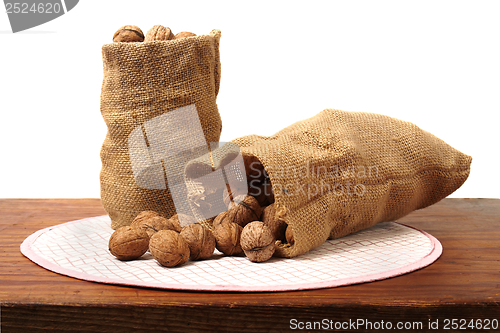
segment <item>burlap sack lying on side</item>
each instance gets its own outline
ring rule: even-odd
[[[295,257],[320,245],[329,238],[338,238],[369,227],[379,222],[396,220],[415,210],[431,205],[446,197],[460,187],[469,176],[471,157],[456,150],[438,138],[413,124],[383,115],[327,109],[313,117],[296,123],[269,137],[253,135],[240,138],[233,141],[240,147],[244,157],[255,156],[260,160],[270,178],[275,196],[276,214],[293,228],[295,245],[277,245],[276,256]]]
[[[216,97],[219,91],[220,73],[219,46],[220,30],[213,30],[210,34],[168,41],[157,41],[138,43],[115,43],[104,45],[102,49],[104,74],[101,97],[101,112],[108,129],[101,151],[102,168],[100,173],[102,203],[111,218],[113,229],[129,224],[138,213],[144,210],[153,210],[168,218],[176,213],[169,189],[148,189],[139,187],[134,179],[128,148],[128,139],[131,132],[149,120],[176,109],[190,105],[195,105],[206,142],[219,142],[222,124],[216,103]]]

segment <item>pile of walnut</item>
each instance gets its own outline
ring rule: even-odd
[[[113,37],[113,42],[128,42],[126,43],[135,42],[164,41],[178,39],[186,37],[196,36],[196,34],[189,32],[180,32],[174,35],[170,29],[161,25],[156,25],[152,28],[144,35],[142,31],[139,27],[132,25],[127,25],[122,27],[116,31]]]
[[[169,219],[163,217],[152,211],[141,212],[130,225],[116,230],[112,235],[109,241],[109,251],[117,258],[123,260],[137,259],[149,250],[152,256],[163,266],[172,267],[180,265],[190,260],[200,260],[212,258],[215,248],[227,256],[244,255],[254,262],[263,262],[273,257],[276,241],[290,244],[294,243],[292,230],[285,222],[277,218],[274,203],[274,196],[272,192],[269,179],[264,172],[249,172],[247,167],[248,195],[244,186],[224,191],[223,198],[228,210],[218,215],[213,221],[212,229],[197,223],[190,216],[182,216],[183,222],[190,218],[192,223],[182,228],[177,214]]]

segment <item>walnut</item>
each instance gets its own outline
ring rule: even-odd
[[[188,261],[190,254],[189,246],[180,234],[172,230],[160,230],[151,237],[149,243],[149,250],[153,257],[163,266],[170,267],[181,265]]]
[[[215,248],[215,238],[212,232],[207,228],[199,224],[191,224],[184,227],[183,228],[180,234],[188,244],[190,252],[190,260],[198,260],[207,259],[211,257],[214,252]]]
[[[289,243],[291,245],[295,244],[294,243],[293,229],[292,228],[289,224],[286,229],[286,230],[285,234],[287,243]]]
[[[154,41],[164,41],[173,39],[174,36],[170,29],[170,28],[162,26],[163,25],[155,25],[147,32],[144,40],[145,42]]]
[[[169,219],[171,222],[175,227],[175,229],[171,229],[181,233],[182,227],[183,227],[187,225],[197,223],[196,219],[192,216],[180,213],[174,215]]]
[[[263,222],[257,221],[248,224],[243,228],[241,236],[241,246],[246,256],[253,262],[263,262],[271,258],[275,251],[275,239],[271,231]]]
[[[215,228],[214,233],[216,240],[216,248],[221,252],[227,255],[237,255],[242,253],[243,251],[240,244],[240,238],[242,230],[242,227],[235,223],[229,222],[223,222]]]
[[[216,216],[217,217],[213,220],[212,225],[213,231],[219,225],[224,222],[229,222],[231,221],[227,220],[227,211],[225,211]]]
[[[145,227],[150,218],[161,216],[156,212],[152,211],[143,211],[137,215],[130,225],[132,227],[136,228],[141,231],[145,233],[149,238],[151,236],[150,235],[147,231],[148,227]]]
[[[146,234],[130,226],[125,226],[116,230],[111,236],[109,240],[109,249],[110,253],[116,257],[121,260],[131,260],[136,259],[143,255],[148,249],[149,239]]]
[[[275,239],[280,241],[285,242],[286,238],[285,234],[287,227],[287,223],[280,219],[276,217],[275,205],[273,203],[263,209],[262,217],[262,221],[271,231]]]
[[[116,31],[113,37],[113,42],[143,42],[144,40],[144,35],[142,31],[139,27],[132,25],[127,25],[122,27]]]
[[[231,187],[228,191],[228,187],[225,188],[223,192],[223,201],[227,208],[230,204],[233,201],[235,197],[246,194],[246,189],[243,188],[242,184],[241,187]]]
[[[148,219],[152,217],[160,216],[157,212],[151,211],[142,211],[142,212],[138,214],[135,218],[132,223],[134,223],[135,221],[136,224]]]
[[[155,233],[161,230],[173,230],[180,233],[181,229],[180,224],[176,221],[171,219],[167,219],[161,216],[156,213],[150,211],[146,211],[139,214],[133,221],[130,226],[141,230],[146,233],[149,238]]]
[[[247,224],[253,221],[260,220],[262,208],[254,197],[247,195],[240,195],[235,197],[233,202],[230,203],[229,208],[227,212],[227,217],[228,221],[236,223],[243,227]]]
[[[188,37],[196,36],[197,35],[191,32],[189,32],[183,31],[185,32],[180,32],[175,35],[173,39],[178,39]]]

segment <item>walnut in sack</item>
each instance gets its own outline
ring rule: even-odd
[[[109,249],[110,253],[116,257],[121,260],[131,260],[136,259],[143,255],[148,249],[149,239],[146,234],[137,229],[130,226],[125,226],[116,230],[111,236],[109,240]]]
[[[241,246],[246,256],[253,262],[263,262],[271,258],[275,251],[275,239],[269,228],[259,221],[255,221],[248,224],[243,228],[241,236]]]
[[[284,242],[287,240],[285,235],[287,227],[287,223],[280,219],[276,217],[275,205],[273,203],[263,209],[262,218],[262,222],[269,228],[275,239]]]
[[[154,41],[164,41],[173,39],[174,36],[170,29],[170,28],[162,26],[163,25],[155,25],[147,32],[144,40],[145,42]]]
[[[235,223],[229,222],[223,222],[216,227],[214,231],[214,235],[216,239],[216,248],[221,252],[227,255],[237,255],[242,253],[243,251],[240,244],[240,238],[242,230],[241,226]]]
[[[183,31],[184,32],[180,32],[175,35],[173,39],[178,39],[188,37],[196,36],[197,35],[191,32]]]
[[[227,212],[227,217],[228,221],[234,222],[243,227],[250,222],[255,221],[260,219],[262,211],[262,208],[259,204],[255,198],[249,195],[239,195],[230,203],[229,208]]]
[[[237,196],[246,194],[246,189],[244,189],[243,185],[240,187],[232,187],[228,190],[227,186],[223,192],[223,201],[224,203],[228,208],[231,203]]]
[[[153,257],[162,265],[168,267],[174,267],[183,264],[188,261],[190,254],[189,246],[180,234],[172,230],[160,230],[151,237],[149,243],[149,249]]]
[[[143,42],[144,40],[144,35],[142,31],[139,27],[132,25],[127,25],[118,29],[115,33],[113,37],[113,42]]]
[[[199,224],[191,224],[184,227],[180,233],[180,236],[184,238],[187,243],[189,247],[191,260],[201,260],[210,258],[214,252],[216,244],[215,238],[212,232],[208,229]]]

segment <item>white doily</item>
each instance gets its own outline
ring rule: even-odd
[[[425,232],[393,222],[380,223],[368,229],[340,239],[326,241],[323,245],[301,256],[289,259],[281,258],[273,258],[263,263],[254,263],[243,257],[234,257],[224,256],[216,250],[212,258],[204,261],[189,261],[180,267],[170,268],[160,266],[148,252],[139,259],[131,261],[119,261],[108,252],[108,240],[113,231],[110,226],[109,216],[100,216],[70,222],[40,230],[28,237],[21,245],[21,252],[32,261],[45,268],[55,272],[80,279],[97,282],[167,289],[219,291],[276,291],[312,289],[332,287],[378,280],[407,273],[429,265],[441,255],[442,247],[438,240]]]

